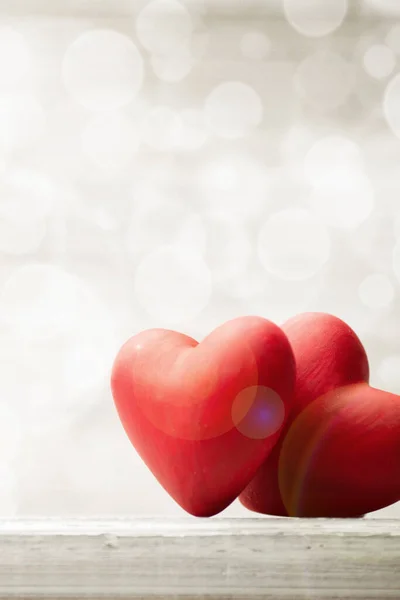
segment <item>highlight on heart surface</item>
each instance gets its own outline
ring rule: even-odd
[[[260,317],[242,317],[225,323],[210,334],[200,343],[180,333],[160,329],[145,331],[131,338],[121,349],[114,363],[111,385],[116,407],[126,433],[139,454],[161,484],[182,508],[196,516],[210,516],[222,511],[233,502],[254,476],[278,440],[280,432],[289,415],[295,382],[295,366],[293,352],[285,334],[278,326]]]

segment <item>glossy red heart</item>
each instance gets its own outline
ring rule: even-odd
[[[242,317],[229,322],[218,328],[200,343],[180,333],[160,329],[145,331],[131,338],[121,349],[114,363],[111,383],[114,400],[125,431],[139,454],[161,484],[183,509],[196,516],[211,516],[225,509],[238,495],[250,481],[277,441],[288,415],[295,382],[295,365],[292,349],[283,331],[272,323],[259,317]]]
[[[283,442],[289,429],[300,413],[313,401],[330,391],[346,385],[369,381],[369,368],[367,355],[358,337],[348,325],[336,317],[322,313],[304,313],[287,321],[282,328],[289,340],[294,351],[297,372],[295,392],[291,412],[280,439],[254,478],[239,497],[242,504],[249,509],[261,513],[282,516],[287,516],[288,512],[281,496],[278,478],[278,466]]]
[[[313,517],[356,517],[383,508],[400,500],[400,397],[371,387],[366,383],[347,386],[334,390],[312,402],[292,424],[283,442],[279,464],[279,484],[284,505],[290,515]]]

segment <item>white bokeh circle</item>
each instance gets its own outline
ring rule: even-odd
[[[245,153],[228,155],[222,159],[210,158],[199,172],[199,187],[202,193],[201,198],[206,210],[227,213],[245,220],[255,218],[265,210],[271,200],[271,175],[262,162],[254,160]]]
[[[383,44],[373,44],[365,53],[363,59],[364,68],[368,75],[376,79],[383,79],[389,76],[393,71],[396,65],[396,58],[392,49]]]
[[[284,280],[295,281],[311,278],[319,272],[330,258],[331,245],[328,231],[324,224],[311,212],[304,209],[292,208],[272,214],[259,231],[258,242],[258,256],[263,267],[270,273]]]
[[[0,89],[8,90],[19,83],[30,71],[32,60],[31,61],[32,54],[30,49],[23,34],[17,30],[9,26],[0,26]]]
[[[82,133],[82,144],[83,150],[91,162],[97,166],[108,171],[114,172],[123,168],[128,164],[135,154],[140,144],[140,135],[139,126],[126,116],[117,112],[106,112],[94,116],[88,123]]]
[[[382,273],[373,273],[364,279],[359,286],[358,292],[361,302],[366,306],[373,309],[380,309],[388,307],[393,301],[395,294],[394,287],[388,276]]]
[[[271,49],[272,43],[266,34],[261,31],[254,30],[246,32],[243,36],[240,43],[240,48],[243,56],[253,60],[261,60],[268,56]]]
[[[19,168],[8,171],[2,176],[0,183],[0,251],[7,254],[20,255],[34,253],[40,246],[45,236],[47,227],[46,220],[51,214],[53,210],[56,193],[55,187],[47,177],[34,171]]]
[[[304,160],[304,173],[309,183],[315,186],[333,183],[339,178],[351,177],[356,172],[363,170],[363,161],[361,153],[361,148],[353,140],[338,134],[334,134],[318,139],[312,144],[307,153]]]
[[[353,90],[356,82],[354,76],[352,65],[344,59],[341,55],[330,50],[317,50],[316,52],[307,56],[299,65],[296,71],[294,79],[295,88],[298,94],[309,104],[322,112],[327,112],[335,109],[345,104]]]
[[[261,123],[263,116],[263,106],[261,98],[253,88],[249,85],[239,81],[227,81],[216,86],[207,97],[205,103],[205,116],[206,122],[213,133],[224,138],[233,139],[242,137],[251,131]]]
[[[397,0],[364,0],[365,4],[370,7],[376,12],[378,16],[380,15],[386,17],[400,17],[400,5]]]
[[[136,96],[142,85],[144,73],[143,60],[139,51],[133,42],[128,36],[110,29],[94,29],[81,34],[68,48],[63,59],[62,70],[62,76],[65,87],[74,100],[85,107],[92,110],[113,110],[129,104]]]
[[[136,33],[139,41],[146,50],[156,55],[165,55],[175,50],[185,44],[190,38],[193,28],[192,20],[189,12],[184,5],[184,4],[176,0],[153,0],[146,4],[137,17],[136,22]]]
[[[166,324],[177,324],[196,317],[207,305],[210,299],[212,291],[212,279],[210,271],[204,261],[197,253],[193,254],[188,253],[185,246],[173,245],[159,248],[142,259],[136,271],[135,278],[135,290],[137,299],[150,316]]]
[[[348,0],[283,0],[283,5],[286,18],[292,27],[304,36],[313,37],[321,37],[330,34],[334,31],[341,25],[345,18],[348,10]]]
[[[49,312],[48,319],[39,312],[37,295],[32,296],[33,307],[30,312],[31,318],[40,317],[39,323],[29,326],[25,325],[29,317],[26,311],[14,312],[12,321],[6,323],[3,329],[8,331],[8,336],[1,339],[7,346],[7,355],[0,357],[0,376],[4,396],[17,413],[25,429],[31,434],[42,433],[60,427],[68,427],[79,416],[92,408],[108,381],[113,361],[120,345],[116,337],[113,317],[95,292],[83,280],[79,284],[78,297],[74,308],[66,304],[55,307],[49,303],[42,312]],[[71,314],[64,316],[55,312],[67,308]],[[48,293],[43,303],[52,299]],[[66,289],[65,283],[60,293]],[[15,322],[19,315],[19,323]]]
[[[396,74],[386,86],[383,103],[383,109],[385,117],[389,127],[396,136],[400,139],[400,74]]]
[[[209,133],[206,127],[204,119],[204,114],[202,110],[187,108],[180,113],[181,122],[180,145],[184,150],[198,150],[206,143],[209,137]]]
[[[351,176],[348,174],[336,177],[336,180],[327,180],[323,183],[315,187],[309,198],[310,207],[329,225],[341,228],[348,229],[356,228],[370,216],[374,208],[375,202],[375,193],[371,182],[365,174],[356,172]]]
[[[247,231],[240,218],[229,213],[207,212],[201,215],[197,226],[201,228],[201,232],[194,227],[194,219],[192,223],[191,236],[194,241],[201,241],[200,249],[206,262],[210,269],[215,283],[225,283],[229,287],[230,281],[244,273],[249,263],[252,253],[252,245]]]
[[[46,234],[46,225],[43,219],[36,220],[26,219],[23,213],[19,213],[17,207],[9,203],[4,203],[0,202],[0,252],[7,254],[19,256],[20,255],[28,255],[34,253],[40,246]]]
[[[154,150],[162,152],[172,151],[180,145],[183,126],[181,117],[179,113],[173,109],[167,106],[158,106],[149,110],[145,118],[142,130],[142,138],[144,143]]]
[[[314,143],[319,139],[315,132],[312,129],[301,124],[295,124],[283,133],[280,143],[280,152],[284,160],[288,165],[293,164],[297,167],[300,162],[304,160],[306,155]]]
[[[125,243],[129,254],[134,257],[138,257],[150,252],[160,246],[170,245],[177,240],[181,231],[190,215],[189,207],[173,197],[166,197],[162,190],[150,182],[135,186],[132,195],[133,208],[128,225]]]
[[[385,38],[385,43],[396,55],[400,55],[400,24],[398,23],[392,26],[388,32]]]
[[[188,46],[184,46],[166,55],[156,55],[152,57],[151,64],[154,72],[157,78],[168,83],[174,83],[179,82],[189,75],[194,65],[194,59]]]
[[[46,115],[42,106],[36,98],[30,94],[17,93],[13,94],[0,94],[0,152],[6,153],[17,150],[28,148],[35,144],[44,132],[46,123]]]
[[[6,281],[0,293],[0,321],[18,337],[29,339],[47,339],[67,331],[71,326],[75,318],[79,306],[80,292],[84,284],[76,277],[57,267],[43,264],[33,264],[19,267],[15,269]]]

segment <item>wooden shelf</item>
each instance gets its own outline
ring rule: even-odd
[[[189,518],[176,521],[155,519],[102,521],[79,520],[61,521],[0,521],[0,598],[74,599],[185,598],[249,599],[255,597],[267,599],[355,598],[372,599],[400,598],[400,520],[363,519],[357,520],[241,519],[220,519],[198,520]]]

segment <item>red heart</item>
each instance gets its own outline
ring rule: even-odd
[[[196,516],[211,516],[225,509],[238,495],[250,481],[277,441],[286,419],[294,388],[295,367],[292,349],[281,329],[267,320],[256,317],[242,317],[229,322],[218,328],[199,344],[191,338],[176,332],[158,329],[143,332],[130,339],[121,349],[114,364],[112,375],[112,391],[117,409],[126,433],[142,458],[161,484],[182,508]]]
[[[312,402],[295,420],[283,442],[279,464],[279,484],[284,505],[290,515],[313,517],[356,517],[383,508],[400,500],[400,397],[371,387],[365,383],[347,386],[334,390]]]
[[[278,479],[278,464],[284,438],[292,424],[298,416],[310,403],[331,390],[347,385],[369,381],[369,368],[367,355],[359,339],[347,324],[335,317],[324,313],[305,313],[291,319],[282,327],[292,346],[296,361],[296,388],[291,412],[280,439],[252,481],[240,496],[241,503],[249,509],[260,513],[287,516],[288,512],[282,500]]]

